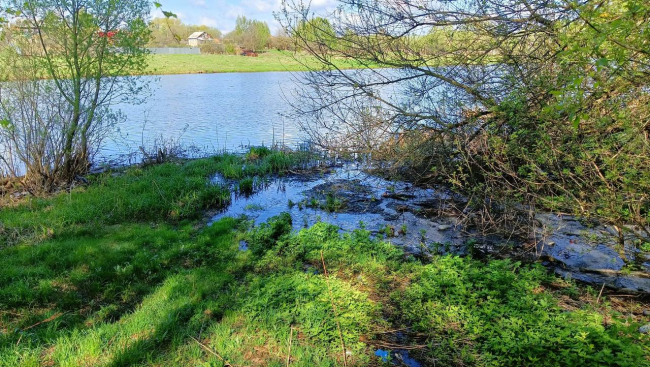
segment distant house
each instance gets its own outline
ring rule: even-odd
[[[212,41],[212,37],[207,33],[205,32],[199,31],[191,34],[188,38],[188,45],[194,47],[199,46],[208,42]]]

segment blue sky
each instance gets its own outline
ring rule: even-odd
[[[157,0],[163,5],[163,9],[173,12],[185,23],[192,24],[207,25],[213,27],[217,27],[225,33],[234,29],[235,21],[238,15],[243,15],[250,18],[266,21],[268,24],[272,33],[275,34],[276,30],[279,26],[279,22],[275,21],[273,13],[279,11],[281,7],[281,0]],[[314,10],[332,8],[335,6],[336,0],[312,0],[312,7]],[[160,10],[156,10],[151,14],[155,17],[162,17]]]

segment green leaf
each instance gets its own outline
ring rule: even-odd
[[[162,6],[162,4],[158,2],[155,2],[153,3],[156,8],[161,8]]]
[[[581,118],[581,116],[579,115],[575,115],[572,119],[572,124],[574,129],[577,130],[578,130],[580,124]]]
[[[177,15],[171,12],[166,11],[162,11],[163,15],[167,18],[177,18]]]
[[[11,124],[11,123],[7,118],[0,120],[0,127],[5,128],[5,129],[9,127]]]
[[[596,66],[600,67],[604,67],[608,66],[609,61],[608,59],[603,57],[603,58],[598,59],[596,62]]]

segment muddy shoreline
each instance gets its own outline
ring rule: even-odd
[[[259,179],[252,193],[239,195],[233,188],[231,204],[223,210],[210,216],[209,223],[226,216],[238,217],[245,216],[259,224],[283,212],[291,213],[295,230],[308,227],[319,221],[327,222],[338,226],[342,232],[348,232],[360,227],[369,230],[374,236],[404,248],[408,254],[424,257],[439,254],[471,255],[482,257],[508,257],[529,262],[540,262],[561,276],[597,286],[629,292],[650,293],[650,256],[631,247],[625,249],[625,259],[621,256],[611,228],[592,222],[586,223],[573,216],[550,213],[538,213],[535,218],[535,237],[526,239],[494,235],[484,236],[472,228],[467,228],[447,207],[462,203],[463,198],[447,190],[417,187],[407,182],[391,181],[369,173],[369,168],[360,163],[348,163],[318,165],[280,177]],[[217,175],[211,179],[216,184],[236,187],[236,181],[229,181]]]

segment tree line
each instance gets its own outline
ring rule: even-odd
[[[175,17],[165,18],[157,18],[150,21],[151,38],[148,43],[148,47],[183,47],[187,45],[187,39],[190,34],[197,31],[207,32],[213,40],[204,43],[201,47],[203,53],[239,54],[240,50],[263,51],[267,49],[290,50],[294,49],[292,40],[283,28],[279,29],[273,36],[266,22],[248,18],[244,16],[239,16],[236,21],[235,29],[223,35],[219,29],[202,25],[187,25]]]

